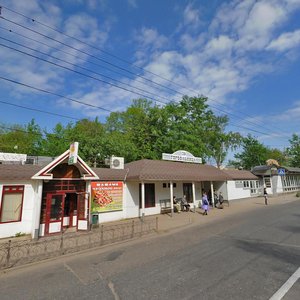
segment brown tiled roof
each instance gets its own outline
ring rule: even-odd
[[[225,173],[233,180],[258,180],[258,177],[253,174],[249,171],[245,170],[221,170]]]
[[[15,180],[19,181],[24,180],[30,180],[33,175],[34,175],[44,167],[37,165],[25,165],[5,164],[0,164],[0,180]]]
[[[101,168],[92,168],[92,169],[96,174],[99,178],[99,180],[115,180],[124,181],[128,172],[128,170],[124,169],[119,169]]]
[[[165,180],[182,181],[226,181],[230,177],[225,173],[220,170],[212,166],[199,164],[166,161],[156,160],[150,160],[144,159],[126,164],[125,165],[125,169],[128,168],[129,172],[127,176],[127,180],[146,180],[161,181]]]

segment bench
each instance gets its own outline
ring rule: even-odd
[[[161,214],[167,213],[171,213],[171,204],[170,199],[163,199],[159,200],[159,201],[161,209]]]

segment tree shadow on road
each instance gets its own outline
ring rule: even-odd
[[[282,246],[278,244],[272,243],[267,243],[260,241],[254,241],[236,240],[235,242],[235,246],[247,252],[251,253],[255,253],[263,255],[267,257],[272,257],[279,260],[292,264],[300,264],[300,257],[299,248],[294,247],[296,248],[291,247],[287,248],[286,246]]]

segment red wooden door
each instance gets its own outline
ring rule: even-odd
[[[65,194],[59,193],[61,194],[53,194],[51,193],[47,195],[46,210],[45,234],[49,234],[50,233],[49,226],[50,228],[50,223],[61,223],[61,231],[62,229],[63,216],[64,206],[64,202]]]

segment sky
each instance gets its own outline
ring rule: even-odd
[[[282,150],[288,147],[292,134],[300,134],[299,122],[300,112],[300,0],[245,0],[241,1],[199,0],[60,0],[0,0],[1,11],[0,26],[0,123],[8,127],[14,124],[27,124],[33,119],[42,129],[51,132],[57,123],[67,124],[83,118],[98,119],[103,122],[112,111],[124,111],[136,98],[146,98],[161,106],[170,101],[180,101],[183,95],[194,96],[207,95],[210,107],[218,115],[227,114],[230,120],[227,130],[236,131],[244,135],[250,134],[269,147]]]

